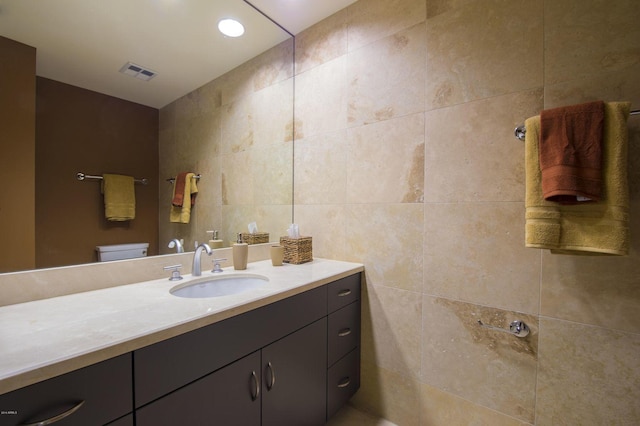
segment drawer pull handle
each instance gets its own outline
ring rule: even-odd
[[[341,379],[337,386],[339,388],[345,388],[349,386],[350,384],[350,379],[349,377],[345,377]]]
[[[251,397],[252,401],[256,401],[258,397],[260,392],[260,387],[257,375],[255,371],[252,371],[252,379],[254,386],[253,391],[252,389]]]
[[[74,413],[82,407],[85,401],[83,400],[70,409],[56,416],[52,417],[48,419],[33,423],[23,424],[23,426],[44,426],[52,424],[64,419]]]
[[[344,337],[350,335],[352,331],[351,330],[350,328],[345,328],[341,330],[340,330],[338,334],[339,337]]]
[[[268,362],[267,368],[268,368],[270,376],[270,379],[268,383],[267,384],[267,390],[269,390],[270,391],[273,387],[276,381],[274,369],[271,362]]]
[[[343,297],[351,294],[351,290],[349,289],[344,289],[338,292],[338,297]]]

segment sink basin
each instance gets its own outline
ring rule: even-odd
[[[218,297],[241,293],[263,286],[268,282],[268,278],[260,275],[236,275],[238,276],[214,277],[204,278],[196,281],[183,284],[174,287],[169,291],[172,295],[185,298],[207,298]]]

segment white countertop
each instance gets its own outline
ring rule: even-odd
[[[4,393],[102,361],[283,299],[364,270],[361,264],[315,258],[312,262],[299,265],[286,264],[274,268],[269,260],[250,263],[245,271],[236,271],[231,267],[225,268],[223,273],[217,275],[205,270],[200,278],[187,275],[180,281],[170,281],[166,278],[0,307],[0,394]],[[254,273],[270,279],[264,286],[247,292],[223,297],[192,299],[173,296],[168,292],[172,287],[205,277],[219,277]]]

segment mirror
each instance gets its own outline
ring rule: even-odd
[[[192,251],[194,241],[205,242],[210,238],[206,231],[215,229],[227,246],[238,232],[246,232],[249,222],[256,222],[260,232],[269,232],[271,241],[277,241],[292,220],[293,102],[293,37],[242,0],[177,2],[172,0],[89,2],[85,0],[0,0],[0,36],[35,48],[36,72],[34,119],[35,146],[18,157],[31,182],[16,177],[15,170],[5,170],[5,176],[26,185],[20,191],[24,197],[33,196],[19,207],[24,210],[10,221],[4,220],[5,209],[0,209],[1,222],[19,230],[19,236],[0,250],[0,258],[31,257],[33,261],[14,266],[0,263],[0,272],[66,265],[96,261],[95,245],[149,241],[149,255],[175,252],[167,246],[171,238],[183,239],[186,251]],[[77,172],[95,175],[106,173],[130,174],[137,179],[148,178],[149,185],[135,185],[136,218],[130,222],[110,223],[105,220],[99,181],[76,181]],[[171,223],[168,218],[174,186],[166,180],[184,171],[199,173],[198,194],[188,223]],[[240,17],[247,30],[243,38],[233,39],[218,35],[213,12]],[[157,73],[150,81],[143,81],[117,72],[129,61]],[[32,30],[45,31],[48,23],[54,29],[43,37],[54,47],[38,46]],[[96,35],[103,50],[89,44],[89,35]],[[130,48],[113,60],[110,55],[125,46]],[[64,64],[80,53],[80,57],[71,68]],[[107,114],[110,110],[118,111],[123,121]],[[51,53],[57,50],[65,55],[64,61]],[[17,93],[17,100],[35,95]],[[141,122],[154,131],[140,131]],[[25,214],[31,202],[35,215]],[[158,44],[145,41],[147,36],[158,40]],[[68,122],[64,131],[60,130],[60,121]],[[83,101],[89,97],[94,104],[90,107]],[[84,36],[70,39],[78,32]],[[24,217],[25,223],[15,224]]]

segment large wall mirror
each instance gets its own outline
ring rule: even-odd
[[[238,232],[247,232],[249,222],[256,222],[260,232],[269,232],[271,241],[277,241],[292,220],[293,166],[293,37],[243,0],[203,0],[184,2],[172,0],[112,1],[60,0],[0,0],[0,59],[4,64],[2,89],[12,88],[12,99],[1,107],[9,125],[0,130],[0,147],[5,154],[0,175],[23,199],[1,190],[0,226],[5,234],[15,233],[15,239],[0,248],[0,272],[96,262],[96,245],[149,242],[149,255],[173,253],[168,244],[173,238],[184,240],[185,251],[192,251],[195,241],[206,242],[214,229],[227,246]],[[148,185],[135,185],[136,219],[120,223],[106,220],[100,180],[76,180],[78,172],[99,176],[109,172],[148,179]],[[198,192],[187,224],[169,221],[174,185],[168,180],[183,172],[199,173]],[[246,27],[243,37],[226,37],[217,31],[218,20],[233,16]],[[136,78],[128,63],[143,69]],[[21,132],[22,124],[31,128]],[[20,121],[13,117],[18,110]]]

